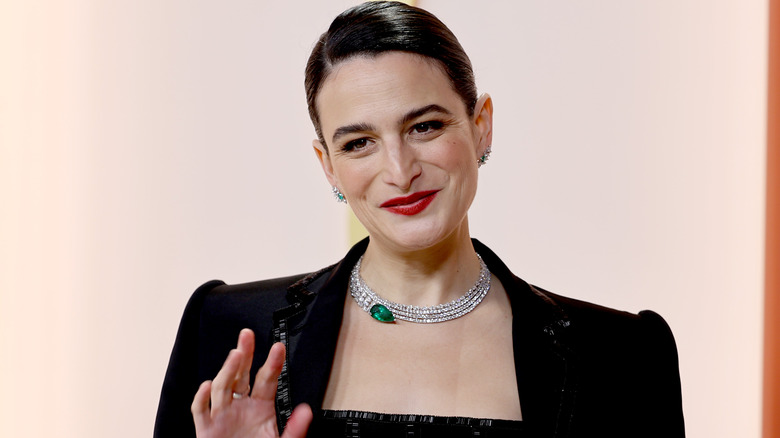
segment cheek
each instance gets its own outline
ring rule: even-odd
[[[353,196],[360,195],[361,192],[365,191],[370,184],[375,173],[370,163],[363,161],[353,161],[346,163],[338,163],[338,165],[334,165],[334,174],[343,187],[342,190],[344,190]]]
[[[461,200],[472,199],[476,189],[478,174],[475,153],[471,143],[462,139],[449,141],[446,149],[441,157],[442,168],[446,171],[450,180],[457,186],[456,189]]]
[[[457,171],[460,173],[469,173],[471,167],[472,161],[476,162],[476,158],[473,157],[473,152],[469,143],[458,139],[452,139],[445,142],[441,148],[437,148],[435,155],[435,159],[443,169],[450,171]]]

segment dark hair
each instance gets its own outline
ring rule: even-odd
[[[313,49],[306,66],[305,85],[309,113],[319,139],[325,146],[316,105],[316,98],[324,81],[334,65],[349,58],[362,55],[373,56],[389,51],[400,51],[418,54],[436,61],[450,79],[452,87],[461,96],[469,115],[473,115],[474,107],[477,100],[477,92],[471,62],[455,36],[439,19],[425,10],[394,1],[365,2],[345,11],[335,18],[327,32],[321,35]]]

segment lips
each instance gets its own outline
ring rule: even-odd
[[[414,193],[408,196],[394,198],[387,201],[379,206],[395,214],[408,215],[414,215],[423,211],[434,199],[439,190],[429,190]]]

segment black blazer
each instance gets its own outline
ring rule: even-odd
[[[530,285],[514,275],[491,250],[474,239],[474,247],[506,289],[512,305],[514,357],[524,425],[532,437],[684,437],[684,427],[677,353],[672,333],[663,319],[654,312],[627,313],[556,295]],[[252,379],[274,342],[281,341],[287,345],[287,359],[280,378],[277,396],[277,419],[281,428],[294,407],[302,402],[308,403],[316,413],[321,408],[334,356],[350,271],[367,246],[367,239],[354,246],[341,262],[311,274],[236,285],[226,285],[220,281],[207,282],[194,293],[184,312],[163,386],[154,433],[155,437],[195,437],[190,405],[200,383],[216,376],[241,329],[250,328],[256,333],[256,349],[251,373]]]

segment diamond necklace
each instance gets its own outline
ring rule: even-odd
[[[349,290],[359,307],[368,312],[375,319],[381,322],[393,322],[396,318],[415,323],[437,323],[452,320],[467,314],[477,307],[489,291],[491,284],[491,274],[481,257],[477,254],[480,264],[480,272],[478,280],[464,295],[448,303],[431,306],[423,306],[405,305],[386,300],[378,296],[365,282],[360,275],[360,268],[363,257],[358,260],[351,272]]]

